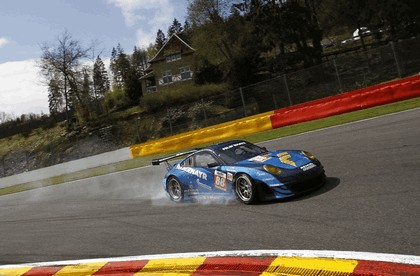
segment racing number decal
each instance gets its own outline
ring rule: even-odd
[[[296,167],[296,163],[295,162],[290,160],[291,156],[288,152],[283,152],[279,154],[278,155],[278,156],[280,160],[282,163],[290,165]]]
[[[227,177],[226,173],[224,173],[219,171],[215,171],[214,176],[214,184],[215,188],[225,191],[227,190],[227,188],[226,181]]]

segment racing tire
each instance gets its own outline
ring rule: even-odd
[[[167,192],[171,200],[178,203],[183,201],[184,197],[184,190],[183,190],[181,182],[176,178],[174,177],[170,177],[167,182]]]
[[[240,174],[235,178],[234,185],[235,193],[237,197],[242,203],[247,204],[252,204],[256,202],[258,197],[257,194],[257,189],[255,185],[255,183],[252,178],[245,174]]]

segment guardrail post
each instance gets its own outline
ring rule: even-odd
[[[395,46],[392,40],[390,43],[393,54],[394,60],[395,58],[395,62],[397,69],[399,79],[400,78],[402,78],[402,73],[401,68],[399,63],[397,54],[396,53]]]
[[[242,88],[241,86],[239,89],[240,93],[243,106],[244,112],[244,117],[248,116],[247,115],[246,108],[246,106],[243,93]]]
[[[287,80],[287,76],[288,75],[284,74],[283,77],[285,88],[288,96],[289,106],[292,106],[292,102],[290,93]]]
[[[275,94],[272,94],[274,105],[274,109],[277,110],[278,109],[278,105],[276,99]]]
[[[139,124],[140,118],[141,120],[140,116],[136,118],[136,122],[137,134],[137,141],[140,142],[140,135]]]
[[[170,129],[170,133],[172,136],[173,132],[173,131],[171,119],[171,115],[168,108],[167,109],[167,115],[169,123]]]
[[[5,167],[5,156],[2,156],[2,177],[5,177],[6,176]]]
[[[335,71],[338,84],[339,91],[341,92],[343,91],[341,81],[339,75],[338,69],[337,66],[336,61],[337,60],[333,59],[333,64]]]
[[[204,101],[204,99],[201,99],[201,103],[203,111],[204,117],[204,126],[207,126],[207,118],[206,107]]]
[[[76,135],[76,139],[77,155],[77,159],[80,159],[81,157],[81,153],[80,146],[79,137],[80,136]]]
[[[29,155],[28,151],[25,151],[25,171],[29,171],[30,170],[29,167]]]

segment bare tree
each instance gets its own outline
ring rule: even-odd
[[[15,119],[15,115],[12,113],[7,113],[3,111],[0,111],[0,124],[7,123],[5,122],[11,121]]]
[[[71,97],[70,93],[69,84],[70,78],[76,74],[80,68],[80,61],[84,58],[88,57],[89,48],[84,48],[78,40],[73,39],[71,35],[66,30],[62,35],[58,37],[55,45],[50,45],[46,43],[41,46],[42,54],[39,66],[44,77],[45,77],[47,84],[51,83],[51,80],[55,80],[55,83],[62,83],[62,86],[59,91],[64,101],[67,123],[67,129],[70,129],[70,121],[69,114]]]

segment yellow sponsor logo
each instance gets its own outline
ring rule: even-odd
[[[291,155],[287,152],[283,152],[277,155],[282,163],[290,165],[295,167],[297,166],[295,162],[291,160],[290,161]]]

